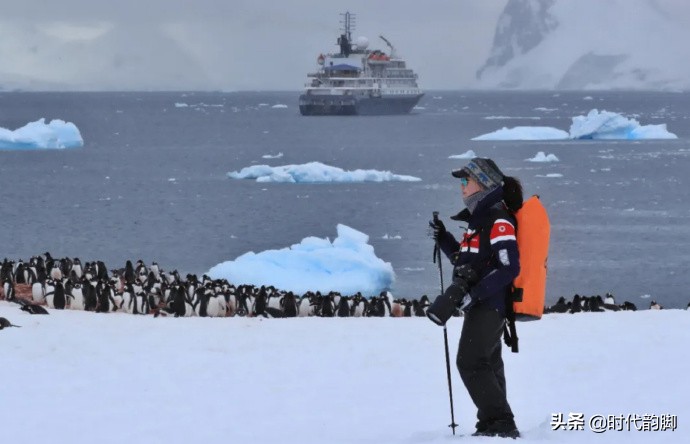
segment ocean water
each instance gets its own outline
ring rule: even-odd
[[[14,129],[38,118],[71,120],[80,129],[86,146],[72,150],[0,151],[0,258],[23,259],[48,251],[54,256],[104,260],[110,268],[122,267],[126,260],[156,261],[165,269],[198,274],[246,252],[287,247],[308,236],[335,238],[338,222],[368,234],[378,256],[392,264],[397,274],[393,295],[403,297],[433,296],[439,292],[438,268],[432,261],[433,241],[428,237],[427,222],[435,210],[457,235],[461,230],[447,218],[462,208],[459,185],[449,172],[465,163],[448,157],[472,149],[477,155],[494,158],[505,173],[521,178],[526,195],[540,194],[553,222],[546,299],[552,303],[560,296],[613,293],[619,302],[628,300],[645,309],[653,299],[668,307],[685,307],[690,300],[690,199],[687,175],[690,170],[690,94],[627,92],[461,92],[429,91],[412,115],[372,117],[301,117],[297,107],[298,92],[186,93],[0,93],[0,127]],[[507,126],[552,126],[567,130],[573,117],[595,108],[618,112],[647,124],[666,123],[679,140],[645,141],[474,142],[469,139]],[[256,164],[298,164],[316,161],[346,169],[369,168],[420,177],[423,181],[351,184],[267,184],[229,179],[225,173]],[[539,151],[558,156],[558,163],[526,163]],[[443,267],[447,284],[451,266],[446,262]],[[280,154],[283,158],[265,159],[261,156]]]

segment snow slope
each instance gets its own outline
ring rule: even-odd
[[[189,443],[454,443],[451,433],[442,330],[423,318],[281,319],[211,318],[170,318],[51,310],[50,316],[29,315],[0,300],[0,315],[22,327],[1,329],[2,372],[0,413],[4,443]],[[690,438],[687,376],[690,371],[690,361],[683,351],[690,338],[690,313],[679,310],[546,315],[542,321],[519,324],[521,352],[517,355],[504,350],[509,398],[523,436],[519,443],[683,443]],[[587,424],[594,415],[646,415],[677,417],[676,431],[610,431],[596,435]],[[459,435],[473,432],[474,408],[453,369],[456,420]],[[583,413],[586,420],[584,430],[551,430],[552,417],[561,413],[566,421],[571,413]],[[453,360],[462,320],[451,319],[448,330]],[[461,442],[500,442],[486,438],[466,437]]]

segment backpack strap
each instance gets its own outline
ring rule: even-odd
[[[518,343],[519,339],[517,335],[516,326],[515,313],[513,307],[513,303],[514,291],[511,292],[506,301],[506,322],[504,325],[504,333],[503,338],[506,345],[510,347],[513,353],[519,353]]]

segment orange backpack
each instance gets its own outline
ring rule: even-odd
[[[513,282],[514,289],[513,296],[513,310],[515,314],[516,320],[535,320],[540,319],[543,313],[545,299],[547,268],[548,251],[550,236],[550,223],[547,213],[538,196],[534,195],[525,202],[521,208],[515,214],[517,222],[517,241],[520,260],[520,272]]]
[[[504,341],[514,352],[518,353],[518,338],[516,330],[515,321],[536,320],[540,319],[543,313],[545,298],[548,250],[550,235],[550,223],[545,209],[537,195],[532,195],[515,214],[517,225],[517,241],[520,260],[520,272],[513,282],[513,289],[507,312],[507,322],[504,329]]]

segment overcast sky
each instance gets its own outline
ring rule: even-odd
[[[509,0],[350,0],[343,2],[315,0],[24,0],[4,1],[0,9],[0,87],[4,89],[26,89],[139,90],[300,90],[306,81],[306,73],[315,69],[318,53],[336,51],[340,14],[346,7],[357,15],[357,27],[352,37],[363,35],[369,38],[372,47],[386,49],[378,34],[386,36],[418,74],[423,89],[459,89],[473,86],[476,71],[488,57],[498,17]],[[635,2],[650,2],[671,19],[682,22],[690,30],[690,0],[626,0],[619,2],[622,16],[635,10]]]
[[[91,0],[22,0],[3,5],[0,21],[0,85],[6,89],[146,89],[299,90],[306,82],[306,73],[315,69],[318,53],[336,51],[340,14],[345,7],[356,14],[357,25],[353,37],[363,35],[369,38],[371,46],[386,49],[378,34],[386,36],[418,73],[421,87],[429,89],[453,89],[465,87],[473,81],[475,72],[488,56],[497,20],[507,0],[377,0],[351,0],[344,2],[301,0],[121,0],[110,2]]]

